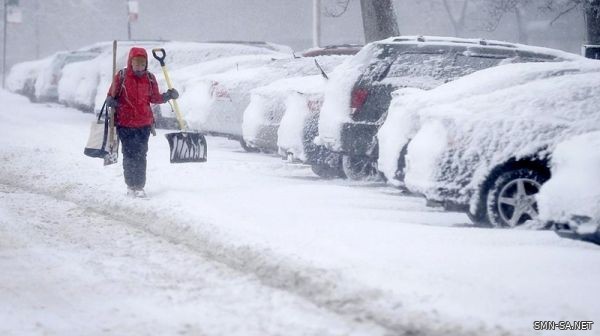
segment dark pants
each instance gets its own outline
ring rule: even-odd
[[[123,162],[124,176],[127,186],[134,189],[140,189],[144,188],[146,180],[146,156],[148,149],[148,144],[151,126],[146,127],[135,128],[117,127],[118,135],[122,144]]]

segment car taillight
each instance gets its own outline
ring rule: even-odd
[[[313,113],[319,113],[323,102],[322,100],[315,100],[309,99],[307,102],[307,106],[310,112]]]
[[[367,89],[361,88],[357,89],[356,89],[352,92],[351,101],[351,114],[354,115],[358,109],[360,109],[364,104],[368,96],[368,92]]]
[[[222,86],[217,82],[213,80],[211,87],[211,96],[215,98],[230,98],[229,94],[226,88]]]

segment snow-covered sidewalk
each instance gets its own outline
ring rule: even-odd
[[[600,290],[600,247],[563,239],[548,231],[505,230],[473,228],[464,215],[426,207],[423,199],[404,195],[390,186],[336,180],[328,181],[316,179],[307,167],[288,164],[278,158],[243,152],[237,143],[217,138],[208,138],[208,163],[169,165],[167,142],[161,134],[151,139],[147,189],[150,200],[129,199],[125,195],[121,164],[103,167],[102,161],[88,158],[82,154],[92,116],[58,106],[32,105],[24,98],[0,91],[2,106],[0,113],[0,184],[68,202],[190,248],[210,260],[222,263],[238,272],[258,278],[262,284],[292,293],[338,316],[364,321],[396,334],[410,330],[429,335],[486,334],[534,334],[534,320],[592,320],[600,315],[600,304],[596,297]],[[600,325],[595,330],[576,332],[582,335],[600,335]],[[7,287],[12,280],[2,278],[1,287]]]

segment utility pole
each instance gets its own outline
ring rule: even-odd
[[[2,86],[3,90],[5,88],[6,68],[6,56],[7,34],[7,26],[8,28],[7,21],[8,17],[7,12],[7,1],[9,0],[4,0],[3,9],[4,9],[3,38],[3,53],[2,74]]]
[[[321,42],[321,10],[320,12],[321,7],[320,2],[321,4],[321,0],[313,0],[313,47],[316,48],[320,46]]]
[[[128,40],[131,40],[131,28],[130,7],[129,2],[130,1],[126,0],[127,12],[128,31]]]

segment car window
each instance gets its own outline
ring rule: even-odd
[[[486,69],[500,64],[504,59],[493,56],[489,57],[477,56],[467,56],[463,54],[458,54],[454,57],[454,61],[448,67],[444,69],[444,81],[448,82],[480,70]]]
[[[551,55],[537,53],[529,51],[518,50],[517,52],[518,56],[518,60],[516,60],[520,63],[527,62],[540,62],[557,61],[561,61],[561,59]]]
[[[438,79],[443,77],[443,69],[447,66],[451,65],[451,61],[448,54],[432,54],[410,53],[402,54],[396,58],[387,71],[385,77],[406,77],[410,76],[415,77],[430,77]]]

